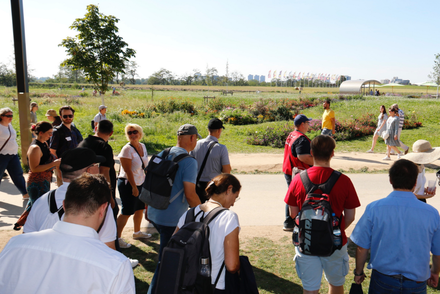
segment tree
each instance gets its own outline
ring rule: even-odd
[[[155,72],[149,77],[148,82],[149,85],[163,85],[172,84],[174,77],[171,71],[167,70],[168,69],[161,68],[159,71]]]
[[[439,85],[440,85],[440,54],[435,54],[434,66],[433,67],[433,72],[431,72],[428,76],[431,80]]]
[[[128,61],[125,66],[126,68],[126,75],[130,77],[129,80],[132,85],[136,84],[136,76],[138,76],[137,71],[138,66],[136,62],[134,61]]]
[[[6,68],[8,67],[4,64],[0,63],[0,85],[11,87],[16,85],[16,75],[13,70]]]
[[[75,70],[82,69],[87,77],[103,94],[108,90],[108,84],[114,77],[117,72],[125,73],[125,64],[130,58],[135,56],[135,51],[129,48],[127,43],[123,41],[121,37],[117,35],[118,31],[117,22],[120,20],[111,15],[107,16],[99,12],[99,8],[94,5],[88,5],[85,17],[76,19],[70,27],[70,29],[80,32],[74,38],[68,37],[62,41],[59,45],[65,48],[69,58],[63,61],[62,66],[70,66]]]

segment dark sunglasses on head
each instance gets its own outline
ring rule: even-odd
[[[134,135],[138,134],[138,130],[134,130],[132,131],[128,131],[127,134],[130,135],[134,134]]]
[[[1,115],[8,118],[12,118],[13,117],[12,113],[11,115]]]
[[[64,119],[69,118],[73,118],[73,115],[63,115],[63,118],[66,118]]]

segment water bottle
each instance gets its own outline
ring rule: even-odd
[[[209,262],[209,258],[201,258],[201,265],[199,273],[202,276],[206,277],[210,277],[211,275],[210,267]]]
[[[340,246],[342,243],[341,232],[339,228],[335,228],[333,231],[333,242],[335,246]]]
[[[338,227],[339,223],[339,218],[335,216],[335,213],[332,213],[332,224],[333,228]]]
[[[294,222],[295,222],[293,232],[292,239],[294,246],[299,246],[299,219],[300,213],[297,213],[299,214],[295,217]]]

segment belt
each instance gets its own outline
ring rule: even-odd
[[[382,273],[378,271],[373,269],[373,271],[374,271],[382,275],[396,279],[406,281],[404,280],[409,281],[410,281],[418,283],[424,283],[427,281],[415,281],[411,279],[407,278],[404,276],[400,274],[396,275],[387,275]]]

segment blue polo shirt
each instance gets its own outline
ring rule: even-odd
[[[438,211],[431,206],[418,200],[412,192],[394,191],[385,198],[369,204],[350,237],[355,244],[365,249],[370,249],[370,260],[367,267],[376,270],[385,275],[394,275],[401,274],[409,279],[417,281],[426,281],[430,276],[430,252],[435,255],[440,255],[440,217]]]
[[[148,218],[155,223],[159,225],[174,227],[176,226],[181,216],[188,210],[189,206],[183,191],[174,201],[170,203],[167,209],[163,210],[159,210],[149,206],[148,209]],[[178,163],[179,167],[175,177],[170,199],[172,199],[179,191],[183,190],[183,181],[184,182],[196,183],[197,173],[197,161],[192,157],[187,157]],[[168,156],[167,159],[173,159],[181,154],[188,153],[184,148],[178,147],[172,147]],[[160,156],[162,154],[163,150],[159,155]]]

